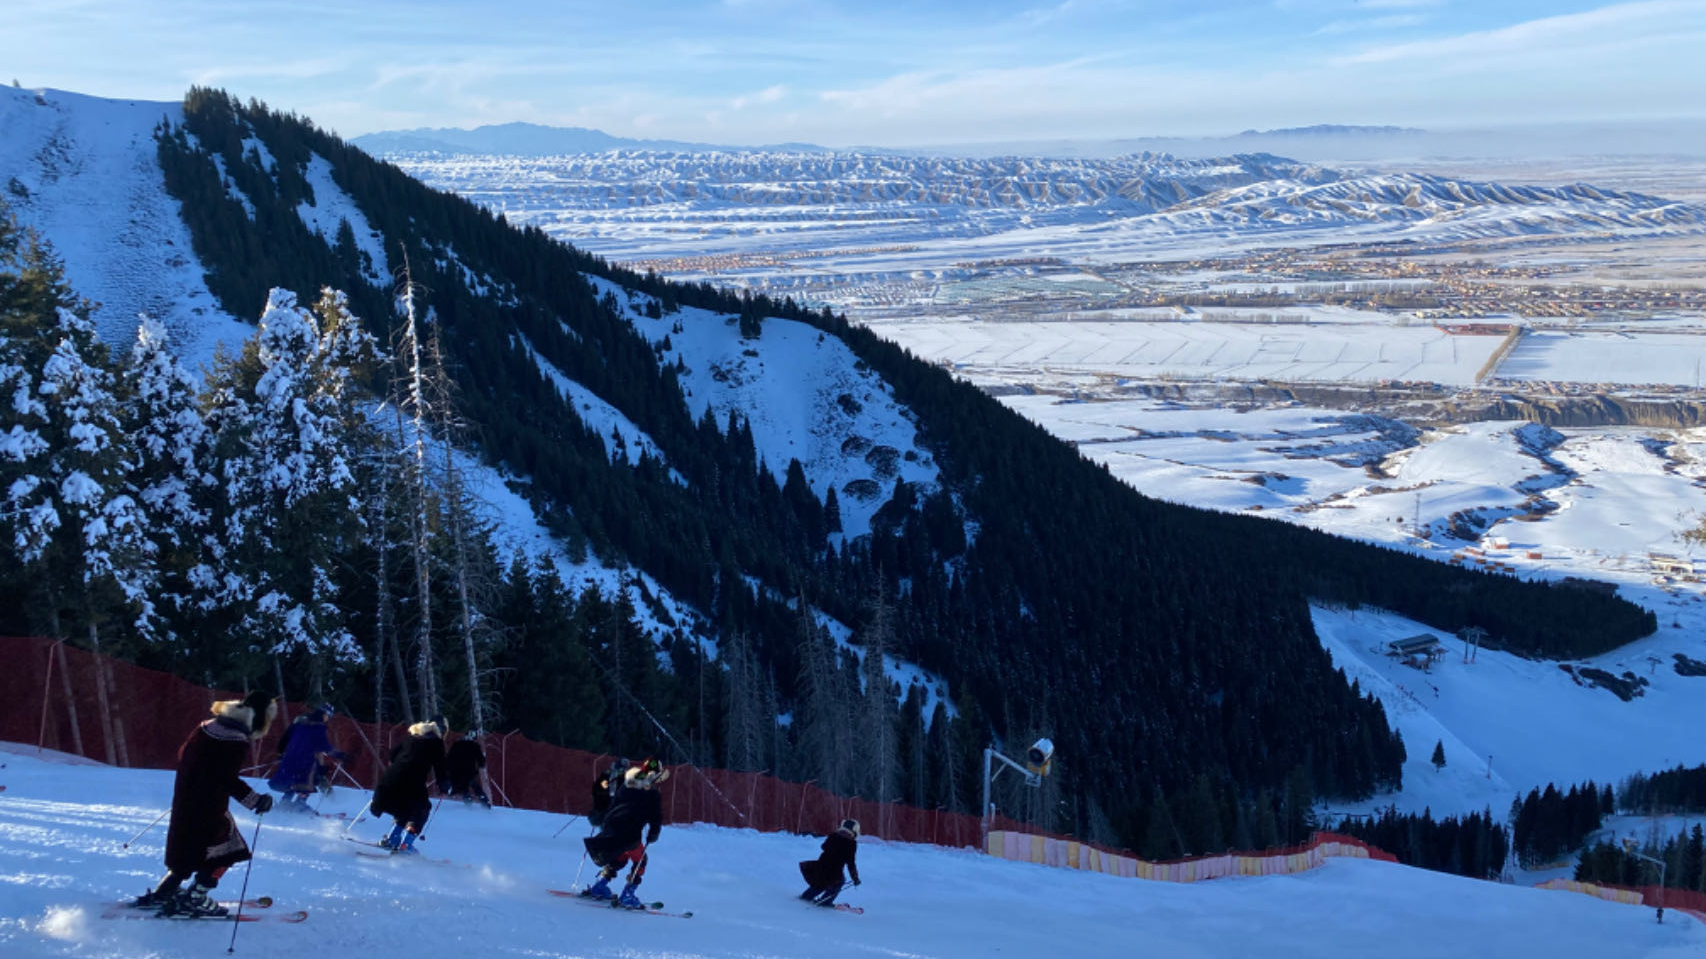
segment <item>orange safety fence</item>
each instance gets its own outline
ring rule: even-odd
[[[986,850],[992,857],[1157,881],[1190,882],[1234,876],[1284,875],[1314,869],[1331,857],[1350,857],[1396,862],[1396,857],[1357,839],[1327,832],[1317,832],[1307,844],[1259,851],[1228,852],[1223,855],[1153,862],[1070,839],[996,831],[990,831]]]
[[[1540,884],[1536,888],[1577,892],[1620,903],[1664,908],[1684,913],[1706,924],[1706,893],[1691,890],[1650,885],[1637,887],[1598,882],[1587,882],[1558,878]]]

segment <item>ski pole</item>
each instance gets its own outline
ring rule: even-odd
[[[571,824],[581,817],[574,815],[567,820],[551,838],[555,839]]]
[[[167,816],[170,811],[169,807],[164,811],[154,820],[149,825],[145,827],[129,840],[120,847],[127,850],[129,845],[137,841]]]
[[[250,846],[250,857],[245,869],[244,880],[241,889],[236,915],[233,921],[233,930],[230,944],[228,948],[228,954],[233,953],[237,932],[241,925],[243,902],[246,897],[246,891],[254,859],[254,853],[258,845],[258,837],[262,822],[261,817],[257,816],[255,831]]]
[[[366,814],[371,808],[371,799],[356,816],[354,816],[344,830],[346,836],[354,826],[365,818]]]

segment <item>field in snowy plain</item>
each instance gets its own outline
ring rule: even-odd
[[[862,916],[828,912],[798,903],[796,861],[816,854],[816,838],[699,826],[666,826],[642,890],[692,919],[633,915],[550,897],[545,890],[571,884],[578,856],[580,823],[551,839],[564,819],[540,813],[445,807],[421,847],[455,864],[368,858],[340,838],[343,822],[270,815],[263,822],[248,893],[275,897],[275,911],[306,909],[310,917],[301,925],[243,924],[235,947],[239,955],[359,955],[375,959],[431,954],[526,959],[541,957],[907,957],[1039,956],[1069,948],[1079,954],[1230,957],[1251,955],[1405,959],[1495,954],[1666,959],[1699,954],[1706,946],[1706,926],[1680,915],[1656,925],[1652,911],[1573,894],[1480,882],[1373,861],[1339,860],[1297,876],[1231,879],[1180,886],[992,860],[971,851],[862,841],[862,885],[843,897],[866,910]],[[224,953],[233,927],[223,922],[116,921],[100,918],[108,901],[143,890],[158,876],[164,831],[155,829],[127,850],[120,846],[166,807],[171,773],[43,762],[18,747],[0,763],[0,952],[10,957],[178,957]],[[356,812],[365,797],[341,790],[327,808]],[[228,875],[219,892],[235,898],[240,870]],[[369,838],[379,830],[369,821],[353,830]],[[256,820],[244,812],[238,819],[248,835]]]

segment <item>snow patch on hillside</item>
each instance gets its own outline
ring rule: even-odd
[[[311,154],[304,175],[314,193],[313,203],[305,201],[298,204],[297,212],[303,223],[331,247],[335,247],[338,231],[342,222],[346,221],[350,224],[357,249],[363,254],[363,274],[371,284],[382,287],[390,283],[390,272],[382,234],[373,229],[355,201],[339,187],[334,178],[331,163],[317,154]]]
[[[722,423],[731,408],[748,417],[757,451],[780,484],[792,459],[799,459],[815,494],[822,500],[830,487],[836,488],[844,537],[853,538],[869,533],[871,516],[890,498],[897,479],[928,489],[937,485],[938,471],[930,454],[921,448],[910,413],[895,400],[887,383],[867,368],[840,339],[798,322],[766,317],[758,340],[741,339],[735,317],[687,307],[657,319],[648,318],[620,286],[588,276],[598,294],[613,293],[639,332],[654,344],[671,341],[664,362],[687,364],[681,382],[695,419],[711,408]]]
[[[642,455],[648,455],[661,461],[668,462],[662,450],[650,436],[619,410],[576,381],[570,378],[537,351],[527,337],[517,331],[515,336],[543,374],[555,385],[560,395],[573,406],[584,424],[603,439],[608,457],[614,462],[619,458],[631,465],[637,465]],[[671,477],[685,486],[685,478],[671,468]]]
[[[50,239],[74,291],[97,303],[93,316],[100,337],[117,352],[127,351],[134,338],[139,313],[158,317],[166,326],[183,362],[191,368],[208,364],[220,344],[234,348],[253,332],[253,325],[224,313],[208,290],[178,203],[166,192],[153,134],[160,121],[182,122],[178,103],[110,100],[56,91],[0,88],[0,199],[21,224]]]

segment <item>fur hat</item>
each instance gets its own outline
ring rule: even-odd
[[[442,739],[448,735],[449,729],[447,720],[441,715],[437,715],[426,721],[414,724],[407,729],[411,735],[416,737],[435,736]]]
[[[654,758],[647,759],[630,767],[624,775],[624,781],[629,786],[637,788],[654,788],[668,778],[669,772],[662,768],[660,763]]]
[[[856,839],[861,835],[861,828],[859,822],[855,819],[849,818],[842,821],[840,829],[849,833]]]
[[[265,736],[277,714],[278,709],[276,701],[264,691],[256,689],[237,700],[216,701],[210,711],[217,717],[230,719],[240,723],[246,728],[250,739],[258,740]]]

